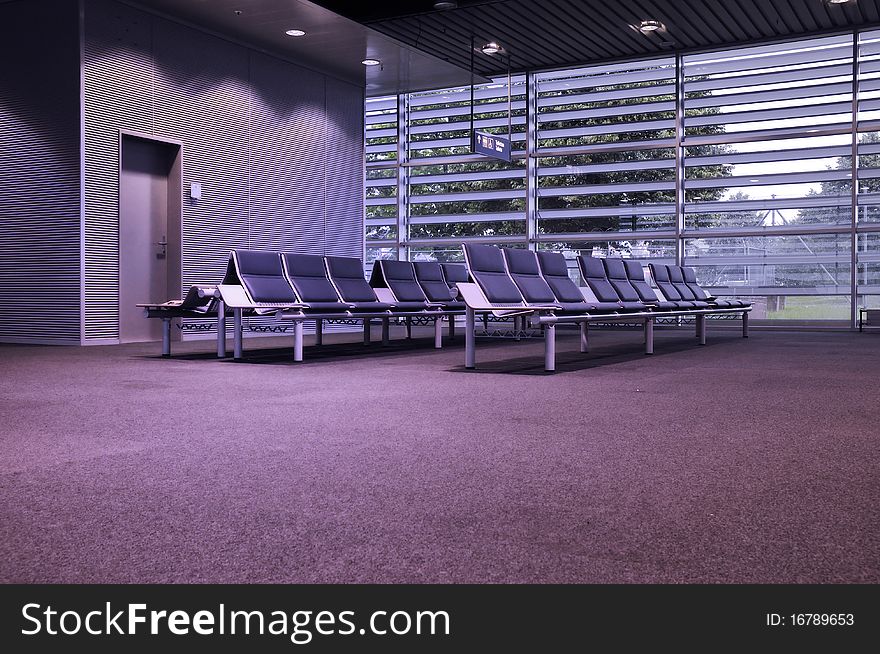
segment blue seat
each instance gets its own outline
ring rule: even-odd
[[[681,310],[690,308],[694,308],[693,303],[681,301],[661,301],[644,277],[644,269],[641,262],[633,260],[623,260],[624,268],[626,272],[627,278],[632,286],[638,294],[640,299],[647,304],[650,304],[659,310]]]
[[[684,281],[683,273],[681,267],[674,265],[667,265],[666,268],[670,283],[676,288],[684,300],[694,302],[698,308],[709,308],[709,303],[699,298],[689,287]]]
[[[377,282],[381,280],[391,292],[395,300],[395,306],[399,307],[403,303],[413,306],[417,305],[422,309],[427,309],[430,302],[416,279],[412,262],[393,260],[376,260],[374,264],[374,276]]]
[[[542,275],[537,255],[534,251],[519,249],[502,249],[510,276],[519,289],[526,301],[533,304],[554,304],[560,307],[563,312],[583,314],[597,311],[598,307],[594,304],[586,302],[578,291],[581,300],[569,301],[563,301],[559,299],[547,281]]]
[[[323,313],[346,312],[353,307],[349,303],[341,301],[335,288],[327,277],[323,256],[288,253],[282,253],[282,261],[285,272],[300,301],[307,306],[303,312],[310,313]]]
[[[351,257],[325,256],[325,260],[328,276],[338,292],[341,299],[352,305],[352,310],[360,312],[385,312],[394,309],[401,311],[418,311],[424,309],[424,303],[410,303],[404,302],[392,304],[379,301],[375,292],[366,281],[363,275],[363,265],[360,259]]]
[[[629,281],[622,258],[604,258],[602,261],[607,279],[617,293],[621,301],[626,302],[644,302],[637,291]]]
[[[441,267],[446,283],[451,287],[458,283],[468,283],[470,280],[467,264],[443,262]]]
[[[470,275],[479,286],[488,301],[496,306],[506,307],[523,307],[526,303],[521,293],[507,272],[504,256],[501,249],[493,246],[465,243],[463,247]]]
[[[563,254],[558,252],[542,251],[537,253],[539,268],[544,279],[550,287],[558,301],[562,303],[571,303],[586,302],[582,293],[577,285],[568,274],[568,265]],[[588,302],[590,312],[613,312],[619,309],[618,302]]]
[[[708,308],[708,302],[699,302],[683,297],[679,290],[673,285],[669,277],[668,267],[664,264],[660,264],[651,262],[649,265],[653,279],[663,295],[668,301],[679,302],[687,302],[692,305],[692,308]]]
[[[622,300],[618,292],[608,279],[605,267],[602,259],[582,255],[577,258],[582,277],[598,300],[602,302],[616,302],[622,311],[646,311],[650,309],[649,305],[637,300]]]
[[[441,304],[445,310],[465,310],[465,304],[457,299],[457,290],[446,281],[441,264],[437,262],[413,262],[413,268],[416,279],[429,301]]]
[[[238,280],[245,289],[251,300],[256,303],[277,304],[294,304],[299,303],[296,294],[285,276],[281,259],[279,253],[249,250],[234,250],[231,254],[231,258]]]
[[[733,308],[746,307],[750,307],[751,303],[739,300],[721,300],[711,295],[697,283],[696,273],[694,269],[690,267],[681,267],[682,275],[684,282],[691,290],[696,295],[697,299],[703,300],[708,302],[715,306]]]

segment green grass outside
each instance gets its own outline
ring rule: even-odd
[[[777,311],[768,311],[767,319],[774,320],[848,320],[850,316],[850,296],[786,296],[784,309]]]

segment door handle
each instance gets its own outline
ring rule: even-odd
[[[158,246],[159,246],[160,250],[157,254],[158,257],[162,258],[167,255],[167,247],[168,243],[164,234],[160,241],[153,243]]]

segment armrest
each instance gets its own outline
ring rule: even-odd
[[[242,286],[238,285],[228,285],[222,284],[217,286],[220,297],[227,306],[233,308],[245,308],[267,310],[269,313],[285,309],[299,309],[306,308],[307,305],[294,302],[268,306],[264,303],[258,303],[252,302]]]
[[[394,298],[392,291],[388,288],[373,288],[374,291],[378,300],[379,301],[384,303],[393,304],[397,302],[396,298]]]
[[[459,283],[457,286],[467,306],[476,311],[487,312],[491,312],[498,317],[507,317],[519,315],[525,315],[541,311],[548,311],[561,310],[561,307],[554,305],[530,305],[524,304],[520,307],[514,306],[502,306],[494,304],[488,301],[479,285],[475,283]]]

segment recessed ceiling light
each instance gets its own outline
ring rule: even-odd
[[[663,23],[657,20],[644,20],[640,22],[638,28],[640,32],[647,33],[653,32],[664,29]]]
[[[436,1],[433,5],[434,9],[440,10],[444,10],[453,9],[458,7],[458,3],[455,1]]]
[[[499,53],[503,51],[503,48],[496,42],[492,41],[492,42],[487,43],[480,48],[483,53],[487,55],[494,55]]]
[[[826,0],[828,4],[835,5],[849,4],[850,3],[856,1],[854,0]]]
[[[381,61],[377,59],[369,58],[364,60],[361,63],[366,66],[376,66],[381,64]]]
[[[290,29],[285,32],[286,35],[293,37],[300,37],[306,35],[306,32],[300,29]]]

